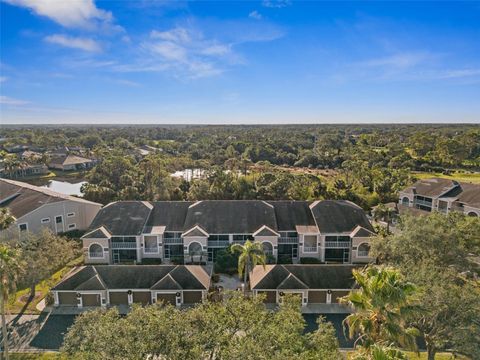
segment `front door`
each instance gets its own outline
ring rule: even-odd
[[[55,227],[56,233],[59,233],[64,232],[64,228],[63,217],[62,215],[57,215],[59,216],[55,216]]]

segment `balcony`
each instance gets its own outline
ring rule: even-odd
[[[163,244],[165,245],[169,245],[173,244],[178,245],[183,245],[183,239],[181,238],[164,238],[163,240]]]
[[[214,247],[219,248],[224,248],[229,246],[229,240],[208,240],[207,242],[207,246],[210,248]]]
[[[359,257],[368,257],[369,255],[369,251],[367,250],[358,250],[357,255]]]
[[[346,249],[350,248],[350,242],[348,241],[325,241],[325,248],[345,249]]]
[[[418,205],[423,206],[432,207],[432,203],[430,200],[430,202],[422,200],[416,199],[415,198],[414,205]]]
[[[281,237],[279,238],[278,239],[278,244],[298,244],[298,237]]]
[[[136,242],[112,242],[111,245],[112,249],[136,249],[137,247],[137,246]]]
[[[304,246],[303,248],[303,252],[306,253],[315,253],[319,250],[317,249],[319,248],[315,247]]]

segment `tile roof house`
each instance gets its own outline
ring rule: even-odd
[[[55,306],[67,306],[80,307],[123,305],[127,306],[137,303],[144,305],[162,302],[176,306],[190,305],[201,302],[207,295],[210,285],[210,276],[203,267],[194,265],[113,265],[109,266],[103,265],[90,266],[78,267],[52,288]]]
[[[373,261],[369,254],[369,242],[374,233],[373,228],[362,209],[349,201],[271,201],[249,200],[211,200],[194,202],[168,201],[161,202],[133,201],[114,202],[104,207],[95,218],[86,234],[82,237],[86,262],[92,264],[141,263],[143,259],[159,259],[163,262],[180,261],[199,263],[214,262],[218,252],[234,243],[244,243],[247,239],[262,242],[266,255],[283,262],[299,262],[301,258],[316,258],[318,262],[365,263]]]
[[[90,225],[92,221],[100,210],[103,205],[75,197],[55,192],[48,189],[35,186],[25,183],[12,180],[0,179],[0,207],[7,207],[16,220],[14,224],[20,231],[26,231],[37,232],[45,227],[50,228],[53,232],[60,233],[77,229],[80,230],[86,230]]]
[[[425,212],[438,211],[445,213],[452,211],[458,211],[470,216],[480,216],[480,185],[439,178],[421,179],[411,186],[399,192],[399,206],[403,208],[411,208],[420,210]]]

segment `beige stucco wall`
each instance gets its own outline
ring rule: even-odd
[[[352,256],[351,254],[352,263],[369,263],[374,261],[374,258],[370,257],[358,257],[357,253],[358,251],[358,246],[364,243],[366,243],[370,244],[371,238],[369,237],[356,237],[352,238]],[[353,248],[357,248],[354,251]]]
[[[83,244],[84,258],[84,262],[87,264],[107,264],[111,263],[110,255],[110,251],[109,250],[105,251],[105,249],[109,249],[109,240],[107,239],[84,239],[86,238],[82,239]],[[94,258],[90,259],[88,255],[89,247],[89,246],[94,243],[101,245],[104,249],[104,257],[102,258]]]
[[[66,200],[47,204],[16,220],[16,225],[24,223],[28,223],[28,230],[35,233],[41,231],[42,228],[46,227],[50,229],[54,232],[65,232],[73,230],[86,230],[89,226],[101,208],[101,204],[79,202],[71,200]],[[60,214],[63,218],[63,224],[56,224],[54,218]],[[40,223],[43,218],[50,218],[49,223]],[[67,217],[67,213],[75,213],[75,215],[71,217]],[[75,224],[75,228],[69,229],[68,225]]]

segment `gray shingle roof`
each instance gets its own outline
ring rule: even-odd
[[[261,226],[266,225],[274,230],[278,229],[273,206],[262,201],[250,200],[241,200],[233,201],[213,200],[211,201],[201,201],[190,206],[187,215],[184,226],[185,230],[191,229],[196,225],[200,226],[210,234],[235,233],[252,233],[259,229]]]
[[[278,231],[295,231],[297,225],[310,226],[316,226],[315,221],[309,208],[310,202],[304,201],[270,201],[268,202],[274,206],[277,221]]]
[[[320,233],[324,234],[333,233],[350,233],[359,225],[370,231],[374,231],[363,209],[351,202],[343,200],[325,200],[311,205],[313,215],[319,229]]]
[[[187,215],[188,207],[194,202],[180,201],[159,201],[157,202],[152,202],[153,208],[146,225],[149,226],[166,226],[165,231],[183,231],[185,219]]]
[[[428,179],[422,179],[418,181],[413,185],[405,189],[404,192],[409,192],[420,195],[425,196],[432,197],[436,197],[441,195],[459,185],[454,181],[449,179],[437,178],[430,178]]]
[[[78,270],[55,286],[52,290],[65,291],[116,289],[141,289],[164,290],[207,290],[209,286],[209,276],[202,267],[198,266],[172,265],[93,265],[79,268]]]
[[[254,270],[251,274],[252,289],[256,290],[269,289],[330,289],[350,289],[354,287],[355,282],[351,271],[357,266],[347,265],[269,265],[264,270],[262,266],[256,266]]]
[[[39,187],[26,183],[12,180],[0,179],[0,207],[7,207],[15,218],[19,218],[46,204],[67,200],[88,204],[101,205],[96,203],[79,198],[55,192],[48,189]]]
[[[140,201],[124,201],[112,203],[101,209],[93,221],[88,230],[92,231],[104,226],[111,235],[129,235],[133,236],[141,234],[145,224],[150,214],[151,209],[147,205]]]

